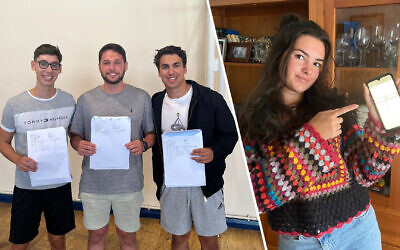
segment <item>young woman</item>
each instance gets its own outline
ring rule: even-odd
[[[279,249],[381,249],[380,233],[374,211],[371,205],[367,188],[385,174],[399,149],[394,137],[387,134],[380,123],[378,115],[370,98],[368,90],[364,84],[364,97],[369,110],[369,117],[362,130],[357,124],[354,111],[359,105],[346,105],[344,99],[335,92],[327,81],[328,64],[331,60],[331,45],[328,35],[318,25],[311,21],[301,21],[296,16],[288,15],[283,18],[265,63],[264,75],[244,107],[239,119],[249,169],[260,213],[268,212],[268,218],[271,228],[279,233]]]

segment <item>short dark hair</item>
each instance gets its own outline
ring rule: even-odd
[[[35,49],[34,54],[34,61],[41,55],[56,55],[60,63],[62,60],[62,55],[58,47],[54,46],[50,44],[43,44],[41,45]]]
[[[173,55],[175,54],[179,56],[182,60],[183,66],[186,67],[187,59],[185,50],[181,49],[181,47],[171,45],[155,51],[157,51],[157,53],[154,58],[154,61],[153,61],[159,71],[160,67],[160,58],[164,55]]]
[[[99,63],[100,63],[102,56],[105,51],[110,50],[114,51],[120,54],[123,58],[124,62],[126,62],[126,53],[122,46],[118,44],[112,43],[108,43],[101,48],[99,52]]]

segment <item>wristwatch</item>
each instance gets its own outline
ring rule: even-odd
[[[144,149],[143,152],[147,151],[149,147],[148,146],[147,142],[142,139],[141,141],[142,141]]]

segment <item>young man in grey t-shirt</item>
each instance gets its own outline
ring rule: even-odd
[[[34,51],[34,59],[31,63],[31,68],[36,74],[36,86],[8,100],[2,114],[0,133],[0,151],[7,159],[16,164],[15,182],[11,214],[10,237],[11,249],[26,249],[28,244],[37,236],[42,212],[44,212],[50,245],[52,249],[66,249],[65,234],[75,227],[71,189],[70,183],[66,183],[38,186],[32,186],[29,172],[35,172],[42,166],[33,159],[27,156],[27,131],[58,127],[64,127],[67,131],[74,112],[75,102],[71,95],[53,86],[62,69],[61,64],[62,56],[58,48],[49,44],[43,44]],[[13,137],[15,141],[15,149],[11,144]]]
[[[82,164],[82,174],[80,182],[80,198],[83,204],[84,218],[84,225],[89,230],[88,249],[103,249],[105,240],[108,230],[109,214],[112,206],[116,226],[116,230],[121,242],[121,249],[137,249],[135,232],[140,228],[139,215],[143,197],[141,191],[143,187],[143,178],[142,153],[153,145],[155,136],[151,113],[151,102],[149,94],[140,89],[124,83],[123,78],[128,66],[124,49],[119,44],[107,44],[99,51],[99,70],[105,83],[81,95],[78,100],[77,107],[71,126],[71,144],[78,153],[84,157]],[[103,170],[93,169],[90,157],[96,153],[96,145],[91,142],[91,120],[93,116],[112,117],[128,116],[130,120],[130,141],[123,145],[130,151],[129,160],[129,169],[113,169]],[[102,157],[115,157],[110,151],[110,155],[102,155]]]

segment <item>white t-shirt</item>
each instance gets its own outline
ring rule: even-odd
[[[192,86],[189,90],[184,96],[177,98],[169,98],[166,92],[165,96],[163,100],[162,111],[162,117],[161,124],[162,132],[172,131],[187,130],[188,116],[190,103],[193,93]]]

